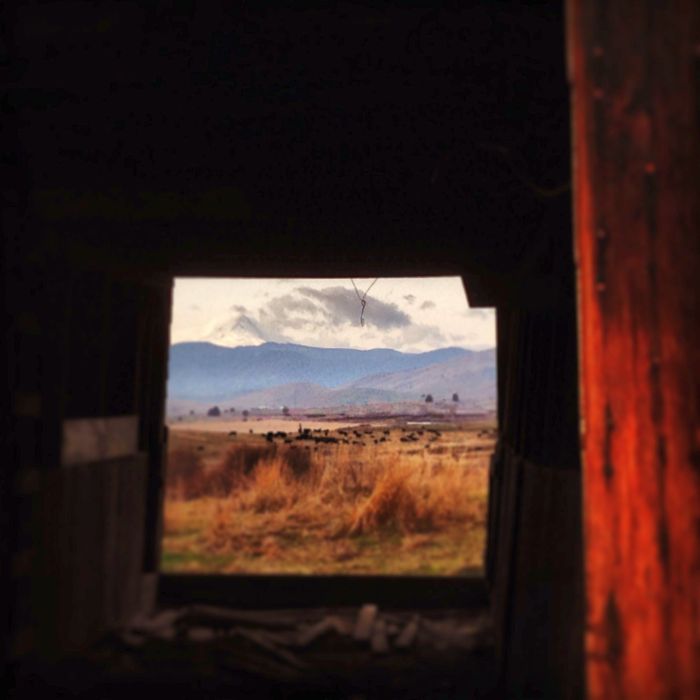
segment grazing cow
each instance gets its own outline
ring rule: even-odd
[[[321,436],[323,437],[318,437],[314,439],[317,444],[319,443],[332,444],[336,444],[339,442],[337,438],[333,437],[329,437]]]
[[[233,437],[237,435],[237,432],[235,431],[229,431],[228,435],[229,437]]]

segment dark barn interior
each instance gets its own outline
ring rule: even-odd
[[[0,501],[1,640],[5,681],[18,697],[59,695],[59,667],[151,607],[209,601],[248,610],[371,603],[408,609],[488,606],[493,632],[493,685],[472,691],[475,697],[699,698],[700,692],[700,577],[699,358],[700,183],[700,7],[697,3],[615,2],[308,2],[234,3],[181,0],[79,2],[4,2],[0,58],[3,79],[2,208],[6,378]],[[176,276],[339,277],[461,274],[471,305],[497,308],[499,442],[492,460],[485,572],[460,584],[402,579],[235,580],[158,576],[165,444],[164,406],[172,280]],[[77,418],[90,438],[91,462],[65,465],[65,433]],[[249,677],[246,695],[309,697],[309,690]],[[451,695],[437,682],[438,667],[413,688],[416,697],[466,697],[469,682]],[[338,687],[337,697],[372,697],[372,691]],[[83,684],[80,697],[113,697],[103,692]],[[222,685],[211,697],[237,696]]]

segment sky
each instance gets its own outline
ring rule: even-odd
[[[319,347],[335,347],[365,349],[390,348],[405,352],[423,352],[443,347],[460,347],[476,350],[495,347],[495,312],[491,309],[470,309],[460,277],[423,277],[415,278],[357,278],[353,280],[361,296],[373,284],[366,297],[363,326],[360,322],[361,304],[351,279],[267,279],[179,278],[175,280],[170,343],[189,341],[206,341],[229,346],[257,344],[264,341],[287,342]]]

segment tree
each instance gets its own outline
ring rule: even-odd
[[[454,392],[452,396],[452,401],[455,402],[459,402],[459,397],[458,393]]]
[[[208,416],[220,416],[221,412],[218,406],[213,406],[215,407],[210,408],[207,413]]]
[[[425,402],[427,403],[431,403],[433,402],[433,398],[432,394],[427,394],[425,398]]]
[[[290,410],[288,406],[283,406],[282,408],[282,412],[284,416],[288,416],[290,414]]]
[[[244,418],[244,420],[248,420],[247,419],[249,415],[249,411],[246,409],[244,410],[243,410],[242,414]]]

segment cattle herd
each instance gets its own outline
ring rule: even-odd
[[[392,435],[389,429],[382,428],[340,429],[336,430],[303,428],[300,424],[296,433],[283,431],[269,431],[264,434],[265,441],[274,444],[278,441],[291,445],[300,442],[306,442],[316,444],[341,444],[363,446],[370,444],[379,444],[392,441]],[[426,446],[439,439],[442,434],[438,429],[416,430],[410,431],[406,428],[401,428],[401,434],[399,441],[405,443],[418,442],[422,439],[428,439]],[[235,437],[237,432],[231,431],[228,436]]]

